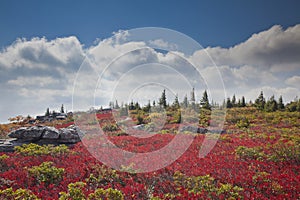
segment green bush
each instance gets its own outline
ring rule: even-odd
[[[38,183],[44,182],[46,185],[53,184],[57,184],[62,180],[64,172],[64,169],[62,168],[58,168],[54,166],[53,167],[53,162],[44,162],[38,166],[34,166],[30,168],[28,168],[28,171],[29,175],[34,177]]]
[[[68,192],[60,192],[60,196],[59,200],[82,200],[86,199],[91,200],[98,200],[102,199],[115,200],[123,200],[124,198],[123,194],[119,191],[120,190],[110,188],[106,189],[99,188],[94,191],[94,193],[89,194],[87,198],[83,191],[86,184],[87,183],[81,182],[76,182],[74,183],[70,183],[68,186]]]
[[[261,147],[256,147],[250,148],[243,146],[239,146],[235,151],[237,156],[240,158],[245,159],[252,159],[261,160],[266,157],[266,156],[263,151]]]
[[[58,146],[50,145],[40,145],[32,143],[28,144],[23,144],[22,146],[18,146],[14,147],[14,149],[16,152],[21,154],[25,156],[35,156],[46,155],[50,155],[54,156],[69,153],[69,150],[67,146],[63,144]]]
[[[107,123],[102,126],[102,130],[105,132],[113,132],[118,130],[118,126],[115,124]]]
[[[120,190],[110,188],[106,189],[98,188],[100,189],[95,190],[95,192],[90,194],[89,193],[88,200],[108,199],[109,200],[124,200],[124,197],[121,191],[118,191]]]
[[[200,194],[205,191],[206,192],[207,192],[209,196],[213,196],[213,194],[221,195],[226,197],[228,199],[242,199],[242,197],[240,194],[244,189],[240,187],[231,185],[232,184],[226,184],[220,183],[220,185],[218,185],[214,178],[209,175],[199,176],[187,176],[183,174],[180,172],[175,172],[173,176],[174,181],[177,186],[179,186],[178,190],[182,189],[182,188],[186,189],[189,193]]]
[[[239,120],[236,124],[237,127],[240,128],[249,128],[250,124],[249,120],[247,118],[243,118]]]
[[[13,200],[17,199],[28,200],[39,200],[36,195],[35,195],[29,190],[25,189],[21,189],[21,188],[14,191],[13,190],[12,188],[8,188],[4,190],[0,190],[0,199],[7,200]]]
[[[83,182],[77,182],[73,183],[70,183],[68,186],[68,192],[60,192],[59,194],[61,195],[59,199],[60,200],[81,200],[86,199],[84,193],[82,191],[84,187],[86,184]]]
[[[5,154],[4,154],[0,156],[0,172],[4,172],[8,170],[9,168],[5,160],[9,158],[10,157]]]

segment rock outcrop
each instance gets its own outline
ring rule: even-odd
[[[83,133],[76,125],[72,125],[66,128],[57,129],[53,127],[45,126],[41,126],[23,127],[13,131],[7,135],[12,139],[2,140],[0,142],[0,151],[9,151],[13,150],[13,147],[28,143],[47,144],[52,144],[56,145],[63,144],[74,144],[80,141],[80,139],[83,135]]]

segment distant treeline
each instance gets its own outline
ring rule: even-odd
[[[213,101],[209,102],[207,91],[204,91],[201,99],[197,101],[195,98],[195,92],[193,88],[190,94],[190,99],[185,94],[183,101],[179,103],[178,95],[175,96],[175,98],[171,104],[167,101],[166,92],[164,89],[161,96],[157,101],[153,100],[151,103],[150,99],[147,104],[143,106],[138,102],[130,101],[132,102],[119,105],[118,101],[112,102],[109,103],[109,107],[113,109],[120,109],[125,111],[123,112],[128,112],[128,110],[143,110],[147,113],[153,107],[157,108],[158,107],[166,109],[169,108],[180,108],[206,109],[210,110],[213,108],[218,108],[222,109],[226,108],[247,107],[255,107],[260,110],[268,112],[273,112],[278,110],[281,111],[288,111],[293,112],[297,111],[300,112],[300,100],[297,98],[289,103],[285,104],[284,105],[282,96],[279,97],[277,101],[273,95],[266,100],[262,91],[254,102],[250,101],[246,102],[244,95],[241,99],[237,99],[235,95],[230,98],[225,99],[221,105]]]

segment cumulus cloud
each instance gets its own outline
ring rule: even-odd
[[[140,41],[127,41],[131,34],[127,31],[117,31],[112,38],[97,41],[93,46],[85,48],[75,36],[66,37],[49,40],[45,38],[18,39],[0,52],[0,91],[3,97],[0,101],[1,105],[8,105],[1,108],[1,121],[5,121],[9,117],[18,114],[34,114],[39,113],[47,107],[59,108],[62,103],[71,108],[72,93],[78,99],[77,108],[91,105],[95,102],[104,105],[112,98],[124,98],[126,102],[131,95],[138,94],[148,101],[151,96],[155,97],[161,93],[162,85],[167,85],[173,92],[178,94],[181,100],[185,94],[189,95],[189,87],[195,87],[198,101],[204,89],[208,89],[212,97],[224,97],[224,92],[217,86],[224,84],[218,80],[221,76],[225,85],[226,93],[230,96],[234,94],[239,98],[243,95],[248,100],[256,98],[262,89],[266,96],[274,95],[278,97],[283,94],[285,102],[289,101],[300,95],[300,24],[283,30],[281,26],[276,25],[267,30],[254,34],[244,42],[229,48],[215,47],[209,47],[196,51],[189,55],[176,51],[180,47],[161,39],[153,40],[147,43]],[[174,51],[165,52],[156,50],[155,47],[173,49]],[[147,83],[157,83],[157,85],[146,86]],[[222,98],[218,99],[214,98],[215,101],[222,101]],[[170,93],[170,101],[174,95]],[[113,90],[120,93],[112,94]],[[75,95],[73,91],[73,85],[75,89]],[[151,44],[151,49],[147,44]],[[138,85],[142,85],[137,90]]]

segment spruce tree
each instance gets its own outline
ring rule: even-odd
[[[50,109],[48,107],[45,114],[45,116],[50,116]]]
[[[159,105],[164,108],[168,107],[167,106],[166,96],[165,89],[164,89],[162,93],[162,95],[160,99],[159,100]]]
[[[270,112],[276,111],[278,107],[278,105],[274,97],[274,95],[272,95],[270,99],[266,102],[265,107],[265,111]]]
[[[61,106],[60,113],[64,113],[64,105],[62,104]]]
[[[188,99],[186,94],[183,101],[183,107],[186,108],[188,107]]]
[[[236,107],[236,100],[235,93],[232,98],[232,101],[231,102],[233,107]]]
[[[226,108],[232,108],[233,106],[231,102],[230,98],[227,98],[226,104]]]
[[[261,91],[260,95],[258,97],[255,101],[255,105],[259,110],[263,110],[265,105],[265,99],[263,95],[263,91]]]
[[[245,97],[243,96],[242,95],[241,106],[242,107],[246,107]]]
[[[121,107],[118,105],[118,101],[116,99],[115,104],[114,108],[116,109],[119,109]]]
[[[192,88],[191,95],[191,99],[190,100],[192,108],[195,109],[195,95],[194,88]]]
[[[284,106],[283,102],[282,95],[281,95],[278,100],[278,110],[284,110]]]
[[[175,108],[179,108],[180,106],[178,98],[178,95],[176,95],[175,98],[173,105]]]
[[[207,91],[205,90],[203,94],[202,98],[200,102],[201,107],[206,109],[210,109],[210,106],[208,98]]]

